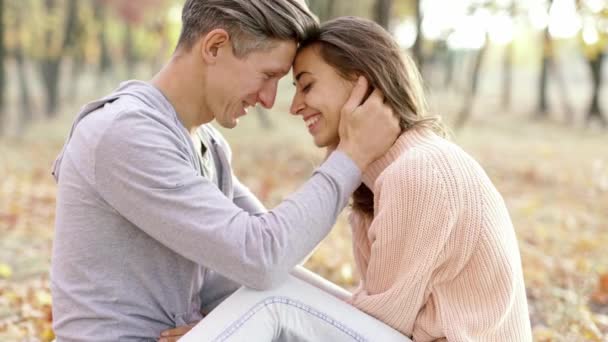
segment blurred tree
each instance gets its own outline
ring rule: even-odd
[[[62,16],[62,6],[58,6],[56,0],[45,0],[44,3],[45,8],[50,14],[58,16],[49,20],[49,27],[45,27],[45,35],[44,44],[47,52],[41,57],[40,66],[47,100],[46,107],[46,113],[48,117],[53,117],[57,115],[60,84],[60,73],[61,63],[68,50],[75,44],[78,33],[77,14],[79,1],[75,0],[67,0],[67,7],[65,16]],[[64,21],[64,26],[58,27],[64,31],[56,32],[54,27],[50,27],[53,20],[60,22],[62,18]],[[58,39],[56,33],[63,37],[63,42],[57,44]]]
[[[4,17],[4,1],[0,0],[0,136],[2,136],[4,132],[5,118],[5,100],[6,96],[5,77],[5,59],[6,53],[4,39],[4,30],[5,26]]]
[[[600,92],[602,85],[602,70],[603,62],[605,55],[605,51],[600,51],[594,58],[590,58],[587,60],[591,72],[593,85],[593,89],[589,107],[588,108],[586,119],[588,122],[596,118],[605,126],[608,124],[602,113],[599,103],[600,96]]]
[[[138,27],[141,26],[146,16],[155,8],[160,13],[159,9],[167,6],[168,2],[164,0],[132,0],[128,1],[112,0],[105,0],[109,5],[115,9],[119,16],[124,22],[125,28],[122,45],[124,59],[128,77],[133,77],[135,74],[135,68],[139,58],[135,36]]]
[[[552,75],[560,93],[560,99],[568,121],[571,121],[574,116],[565,81],[556,59],[556,52],[553,41],[549,29],[548,24],[542,33],[542,52],[541,69],[538,86],[538,103],[534,118],[539,119],[544,119],[548,118],[549,111],[548,90],[548,79],[550,74]],[[553,0],[548,0],[547,12],[553,4]]]
[[[158,53],[154,54],[150,65],[152,69],[153,74],[162,68],[167,58],[167,53],[171,48],[171,39],[169,31],[168,23],[164,20],[158,19],[151,23],[151,27],[149,31],[153,34],[154,39],[158,42]]]
[[[548,25],[543,31],[542,36],[542,53],[541,68],[538,87],[538,106],[535,115],[537,118],[546,117],[548,112],[547,89],[548,73],[553,54],[554,53],[553,44],[549,31]],[[549,7],[550,7],[554,0],[549,0]]]
[[[469,118],[470,118],[474,102],[477,96],[479,80],[481,73],[481,67],[487,55],[489,46],[489,39],[487,27],[479,27],[479,29],[484,31],[484,39],[483,44],[475,55],[475,59],[470,73],[470,77],[464,98],[463,105],[456,118],[454,125],[456,129],[462,128]],[[486,1],[473,4],[468,9],[469,14],[474,14],[478,11],[482,11],[489,10],[495,13],[496,9],[496,4],[492,1]]]
[[[414,0],[413,3],[415,21],[416,31],[416,36],[415,41],[412,47],[412,55],[418,67],[422,72],[423,66],[424,58],[422,52],[423,36],[421,32],[422,23],[421,0]]]
[[[107,37],[107,32],[108,20],[107,13],[106,9],[107,7],[102,0],[93,0],[93,11],[94,19],[98,27],[97,34],[97,38],[100,50],[99,68],[98,69],[100,76],[110,71],[112,67],[112,60],[110,54],[109,45]]]
[[[589,7],[587,2],[579,2],[579,11],[584,19],[581,34],[581,42],[583,49],[583,53],[590,71],[592,83],[592,93],[586,115],[586,122],[588,123],[595,119],[599,120],[602,125],[607,126],[608,122],[603,115],[600,105],[600,92],[602,88],[603,80],[603,63],[606,53],[606,49],[608,45],[608,4],[604,4],[602,8],[595,10]]]
[[[131,78],[135,73],[135,67],[137,60],[134,37],[134,23],[129,21],[125,22],[125,30],[123,44],[123,48],[126,65],[127,73],[127,77]]]
[[[374,20],[383,27],[388,30],[391,17],[391,12],[392,8],[393,0],[376,0],[374,7]]]
[[[476,53],[474,63],[470,75],[470,80],[468,89],[466,91],[463,105],[454,124],[455,128],[462,128],[469,118],[470,118],[474,102],[478,92],[479,79],[481,74],[480,70],[488,50],[488,38],[486,32],[486,38],[484,43],[480,50]]]
[[[30,94],[30,88],[29,79],[27,76],[25,51],[26,47],[26,26],[24,23],[24,13],[26,13],[27,3],[23,2],[14,2],[12,10],[14,13],[14,31],[13,54],[17,68],[17,74],[19,89],[19,102],[21,111],[19,117],[17,128],[17,135],[20,136],[24,133],[26,128],[33,118],[32,100]]]
[[[74,32],[70,35],[69,39],[71,39],[70,43],[68,44],[70,49],[67,53],[71,58],[71,78],[69,82],[69,89],[67,93],[71,102],[74,103],[78,101],[79,93],[81,88],[80,81],[84,73],[86,66],[87,43],[89,31],[92,26],[90,18],[83,18],[83,14],[88,8],[90,11],[91,0],[85,1],[80,0],[80,5],[73,14],[77,17],[74,20]]]
[[[356,1],[348,0],[307,0],[309,7],[314,14],[318,16],[320,22],[324,22],[335,17],[348,15],[357,16],[374,19],[369,16],[373,12],[372,7],[377,0],[360,0]]]
[[[501,102],[503,109],[509,109],[511,104],[512,88],[513,61],[514,49],[514,39],[505,45],[503,60],[503,77]],[[516,16],[517,12],[515,0],[511,0],[511,3],[508,10],[509,15],[513,20]]]
[[[336,8],[337,1],[325,0],[309,0],[309,7],[313,13],[315,13],[319,18],[320,22],[326,21],[334,17],[336,12],[335,8]]]

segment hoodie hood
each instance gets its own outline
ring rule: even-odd
[[[108,104],[113,102],[124,96],[131,96],[136,98],[149,107],[154,109],[173,114],[176,121],[179,121],[174,109],[170,103],[165,97],[160,90],[149,83],[141,81],[132,80],[121,83],[119,87],[114,92],[107,96],[89,103],[82,107],[74,120],[70,131],[62,149],[53,164],[52,169],[52,174],[56,182],[58,181],[63,157],[67,147],[74,133],[77,126],[85,117]]]

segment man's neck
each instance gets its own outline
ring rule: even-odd
[[[195,66],[189,54],[182,55],[174,55],[164,67],[154,77],[150,82],[161,91],[173,106],[181,122],[188,131],[193,132],[198,126],[213,121],[213,115],[207,108],[206,100],[204,94],[203,73],[200,67]]]

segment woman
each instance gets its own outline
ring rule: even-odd
[[[361,76],[370,81],[372,87],[381,91],[400,119],[402,134],[388,153],[364,170],[363,183],[353,196],[351,219],[354,253],[362,283],[352,296],[340,296],[353,306],[416,341],[532,341],[520,256],[513,227],[503,200],[481,167],[460,148],[444,139],[438,119],[427,115],[419,76],[414,65],[402,55],[396,43],[388,33],[375,23],[360,18],[344,17],[325,23],[317,35],[300,46],[293,68],[296,90],[290,112],[302,117],[317,146],[332,149],[339,143],[340,109]],[[318,294],[311,298],[301,294],[315,292],[294,280],[271,294],[244,290],[234,295],[229,305],[238,305],[240,297],[265,308],[257,310],[248,307],[244,313],[220,308],[214,320],[202,320],[207,328],[220,326],[227,340],[240,340],[242,335],[256,341],[280,339],[284,334],[298,332],[305,337],[323,331],[324,340],[386,340],[391,337],[380,335],[391,329],[382,327],[365,318],[344,322],[344,315],[361,314],[354,309],[345,308]],[[327,332],[322,329],[339,330],[336,326],[295,312],[306,310],[327,315],[358,335]],[[306,309],[285,309],[267,310],[263,301],[277,298],[305,305]],[[219,321],[236,319],[227,329]],[[205,333],[200,327],[187,336]],[[290,286],[300,288],[300,292],[289,290]],[[222,316],[222,310],[234,316]]]

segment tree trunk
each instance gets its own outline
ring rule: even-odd
[[[68,5],[68,10],[66,14],[66,23],[64,33],[64,40],[60,51],[51,51],[52,32],[47,32],[46,36],[47,56],[44,57],[41,63],[41,69],[44,87],[47,98],[47,104],[46,109],[47,117],[51,118],[57,116],[59,98],[60,74],[61,61],[67,49],[71,48],[75,41],[77,26],[77,0],[69,0]],[[55,0],[46,0],[45,3],[48,11],[51,11],[55,5]]]
[[[566,113],[567,121],[572,121],[574,116],[573,110],[570,102],[565,80],[558,65],[556,60],[552,41],[547,29],[544,34],[544,40],[543,57],[541,65],[541,70],[538,87],[539,97],[539,101],[536,113],[533,115],[537,119],[544,119],[548,118],[549,109],[548,88],[549,75],[552,74],[556,83],[562,103],[564,109]]]
[[[127,78],[133,78],[135,73],[136,58],[135,54],[133,32],[133,28],[131,23],[126,23],[126,28],[125,35],[123,43],[123,50],[125,55],[127,74],[128,72]]]
[[[574,118],[574,112],[570,101],[565,79],[558,64],[558,60],[554,56],[550,61],[549,68],[555,79],[556,85],[557,85],[561,101],[565,112],[567,122],[573,122]]]
[[[4,134],[6,118],[5,111],[6,86],[5,77],[6,72],[4,63],[6,54],[4,40],[4,1],[0,0],[0,136]]]
[[[107,30],[107,16],[102,1],[93,1],[94,7],[93,9],[94,13],[94,17],[97,22],[99,26],[99,31],[97,35],[98,40],[100,45],[100,50],[99,73],[102,75],[110,70],[112,66],[112,61],[110,55],[107,39],[106,28]]]
[[[455,52],[449,49],[446,39],[439,42],[440,45],[436,48],[439,48],[443,50],[443,60],[444,68],[445,72],[443,82],[443,88],[448,89],[452,86],[454,79],[454,67],[455,61],[456,55],[455,57]]]
[[[503,62],[503,79],[502,104],[503,109],[506,110],[510,109],[511,105],[512,93],[512,86],[514,49],[514,43],[512,39],[505,47],[505,52]],[[512,0],[511,5],[509,11],[510,16],[514,18],[516,14],[516,7],[515,0]]]
[[[23,35],[18,35],[14,52],[18,82],[19,92],[19,98],[20,112],[18,118],[16,131],[18,136],[22,136],[30,123],[33,119],[33,112],[28,80],[27,73],[27,66],[24,51]],[[26,12],[26,7],[24,3],[20,3],[20,5],[14,9],[15,11],[15,26],[14,28],[16,32],[23,32],[24,28],[23,22],[23,18]]]
[[[422,17],[420,5],[420,0],[415,0],[414,3],[415,8],[416,32],[417,32],[416,37],[414,44],[412,48],[414,61],[415,61],[421,73],[422,73],[424,60],[422,54],[422,44],[423,36],[421,31]]]
[[[81,89],[80,83],[81,78],[84,73],[85,69],[84,52],[80,51],[76,51],[73,56],[71,67],[71,79],[69,83],[69,89],[68,93],[70,103],[76,103],[79,98],[79,92]]]
[[[20,105],[21,111],[18,122],[17,131],[17,135],[20,136],[24,133],[27,127],[33,118],[33,111],[31,105],[31,101],[25,60],[22,48],[18,47],[15,53],[15,56],[17,67],[18,80],[20,93]]]
[[[477,54],[471,75],[470,83],[470,87],[465,99],[464,104],[459,114],[455,123],[455,128],[459,129],[463,127],[470,117],[474,101],[477,95],[479,79],[481,67],[488,49],[487,36],[486,38],[486,42]]]
[[[548,113],[548,106],[547,91],[549,66],[554,53],[553,46],[549,31],[548,25],[543,31],[542,52],[541,69],[538,87],[538,103],[535,115],[536,118],[546,118]],[[552,6],[553,0],[549,0],[547,9]]]
[[[58,89],[59,85],[60,60],[54,58],[46,57],[48,58],[41,63],[41,69],[43,77],[43,82],[46,98],[47,99],[46,106],[46,111],[47,117],[52,118],[56,116],[58,108],[59,93]]]
[[[588,123],[595,118],[599,119],[602,125],[606,126],[607,122],[602,113],[599,103],[600,94],[602,83],[602,66],[605,53],[601,52],[593,59],[588,59],[588,64],[590,68],[592,77],[593,85],[593,92],[589,108],[587,114],[586,121]]]
[[[71,50],[71,71],[68,94],[69,102],[74,103],[78,100],[79,90],[81,90],[80,83],[81,78],[85,70],[85,58],[86,50],[84,33],[85,29],[84,24],[78,17],[77,0],[70,0],[68,14],[74,16],[74,18],[69,18],[67,24],[65,41],[64,46]]]
[[[548,110],[547,88],[548,82],[548,75],[549,67],[553,53],[552,48],[552,43],[551,43],[548,31],[546,31],[543,36],[543,54],[541,64],[541,69],[539,81],[538,86],[538,100],[539,100],[535,117],[539,118],[543,118],[547,116]]]
[[[391,13],[391,9],[393,0],[376,0],[374,11],[374,18],[376,22],[388,30]]]
[[[503,109],[507,110],[510,109],[511,104],[512,90],[512,84],[513,62],[513,41],[505,47],[505,53],[503,61],[503,80],[502,99],[501,99]]]
[[[106,7],[102,1],[93,1],[93,14],[98,26],[99,30],[97,33],[97,38],[100,48],[99,64],[97,70],[99,82],[95,82],[96,90],[102,90],[111,78],[113,63],[110,53],[109,45],[107,36],[108,18],[106,10]]]

